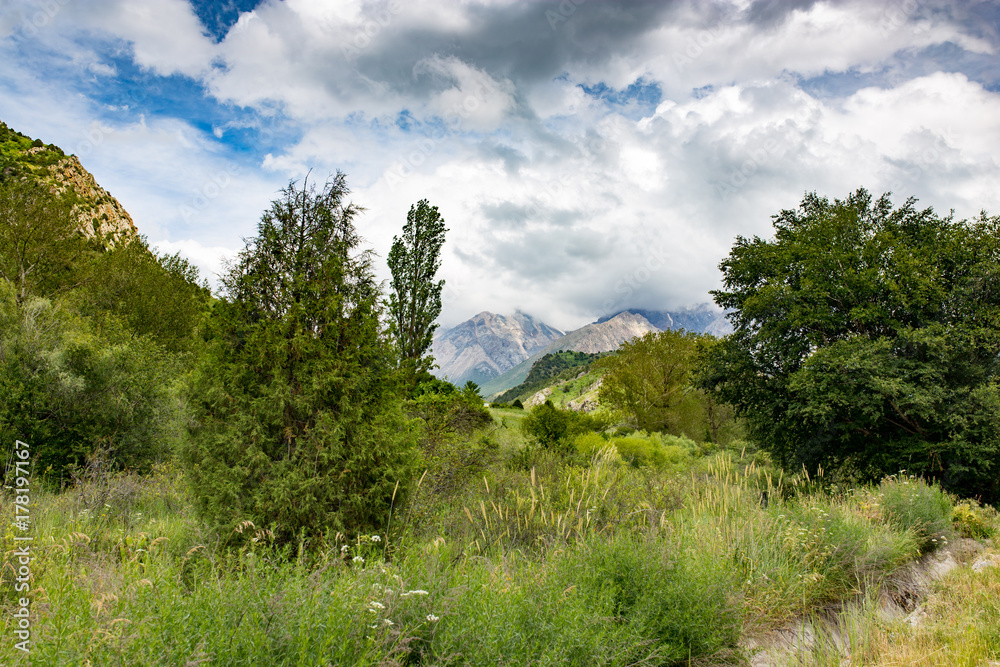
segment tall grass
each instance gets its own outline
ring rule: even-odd
[[[35,496],[32,665],[152,665],[499,664],[676,665],[740,663],[740,638],[762,633],[820,609],[873,591],[900,566],[947,535],[948,497],[917,479],[899,478],[848,492],[825,492],[799,479],[780,476],[760,458],[737,451],[687,455],[686,468],[631,465],[609,446],[586,458],[539,451],[523,454],[528,445],[517,427],[480,431],[439,456],[418,481],[408,503],[395,511],[389,531],[350,539],[335,534],[307,549],[293,545],[276,550],[267,533],[246,522],[226,536],[210,533],[195,515],[181,473],[166,467],[145,478],[128,475],[87,477],[66,493]],[[16,602],[11,575],[12,532],[4,531],[0,548],[4,555],[0,588],[3,622],[0,665],[28,664],[27,657],[13,648],[9,614]],[[872,647],[885,643],[874,631],[865,630]],[[996,641],[981,625],[980,646]],[[0,512],[11,512],[10,497],[4,496]]]

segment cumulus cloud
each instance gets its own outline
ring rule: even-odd
[[[703,301],[720,280],[717,266],[737,235],[769,235],[771,214],[796,205],[807,190],[840,197],[862,186],[970,217],[983,208],[999,212],[996,62],[1000,13],[987,3],[835,1],[589,2],[537,3],[477,0],[447,6],[432,0],[263,1],[211,36],[184,0],[134,6],[115,0],[65,4],[30,41],[18,28],[30,4],[17,0],[19,15],[0,21],[0,52],[11,63],[1,88],[42,105],[75,88],[74,70],[113,86],[122,55],[151,77],[183,77],[202,97],[160,114],[109,119],[78,95],[68,111],[34,123],[36,135],[77,145],[94,132],[104,137],[89,159],[123,197],[141,227],[167,247],[189,252],[208,268],[219,248],[237,248],[279,186],[310,172],[321,178],[339,169],[346,171],[354,200],[368,209],[359,219],[360,232],[383,257],[411,205],[424,197],[439,206],[450,228],[441,271],[448,284],[443,322],[450,325],[484,309],[506,312],[519,307],[567,329],[625,307],[676,308]],[[3,101],[0,116],[30,117],[24,102]],[[198,118],[198,104],[218,106],[219,123]],[[31,71],[40,62],[59,68],[45,84]]]

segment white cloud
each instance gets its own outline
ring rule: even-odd
[[[84,162],[123,203],[155,244],[189,253],[199,266],[212,267],[219,249],[238,248],[280,186],[313,170],[313,179],[344,169],[356,202],[369,208],[358,220],[360,231],[383,257],[412,204],[425,197],[440,208],[450,228],[441,275],[448,281],[443,322],[453,323],[481,310],[525,309],[565,329],[581,325],[613,307],[679,307],[704,300],[720,279],[717,266],[737,235],[770,234],[770,215],[797,204],[806,190],[841,198],[858,187],[918,196],[923,204],[969,216],[984,208],[997,212],[1000,98],[967,73],[948,73],[922,50],[933,44],[989,57],[995,47],[952,13],[923,3],[819,2],[794,11],[785,5],[742,2],[718,16],[716,4],[584,3],[553,30],[544,17],[545,6],[510,2],[321,2],[317,0],[267,0],[240,19],[219,45],[206,36],[186,1],[176,0],[135,6],[107,0],[87,9],[77,3],[63,7],[36,38],[84,73],[113,82],[115,72],[87,30],[130,45],[138,65],[161,74],[180,73],[203,83],[218,103],[248,106],[286,120],[297,139],[252,163],[223,144],[242,121],[216,123],[205,133],[186,120],[155,117],[110,122],[53,80],[34,79],[30,64],[9,64],[0,85],[0,117],[72,150],[93,142]],[[868,81],[876,85],[810,94],[804,79]],[[619,93],[640,79],[664,93],[654,111],[649,100],[625,99]],[[579,84],[608,86],[606,97],[587,94]],[[3,41],[0,54],[18,63],[12,40]]]

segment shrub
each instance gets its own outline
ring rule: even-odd
[[[987,506],[982,506],[977,500],[966,500],[955,504],[952,513],[952,526],[963,537],[975,539],[987,539],[993,537],[996,533],[997,511]]]
[[[521,427],[524,432],[538,441],[545,448],[562,447],[568,448],[575,435],[589,431],[597,431],[604,430],[607,426],[607,420],[599,415],[558,409],[547,399],[544,403],[533,407],[529,414],[521,421]]]
[[[494,421],[479,395],[477,387],[467,387],[461,390],[450,383],[427,374],[417,385],[413,393],[413,399],[407,402],[408,411],[413,416],[424,420],[428,436],[434,439],[439,439],[449,433],[467,434]]]
[[[576,550],[565,564],[573,574],[572,580],[597,615],[608,618],[619,628],[616,639],[622,642],[620,664],[688,664],[689,659],[733,657],[740,634],[741,614],[736,598],[730,594],[736,586],[735,570],[728,563],[699,550],[629,535],[591,540],[584,549]]]
[[[88,319],[75,316],[48,300],[34,298],[21,305],[16,305],[11,284],[0,280],[0,396],[0,436],[6,444],[18,439],[30,444],[37,474],[69,482],[68,469],[81,463],[99,448],[107,452],[113,467],[145,468],[167,455],[184,428],[174,378],[178,370],[173,359],[147,337],[134,337],[114,320],[108,320],[100,330]]]
[[[878,486],[882,518],[893,526],[902,529],[911,529],[917,537],[921,552],[931,551],[945,544],[951,533],[952,503],[947,494],[936,485],[931,485],[914,476],[900,476],[894,475],[884,479]]]

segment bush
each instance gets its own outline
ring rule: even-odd
[[[982,506],[977,500],[966,500],[956,504],[952,512],[952,526],[963,537],[981,540],[993,537],[997,530],[997,511],[987,506]]]
[[[572,579],[596,615],[611,619],[617,628],[617,638],[624,645],[617,647],[628,652],[620,656],[620,664],[688,664],[689,659],[734,657],[741,627],[741,611],[732,593],[737,584],[734,568],[728,563],[696,549],[687,550],[664,542],[625,535],[592,540],[585,549],[575,551],[566,564],[573,574]],[[632,641],[621,641],[631,636]]]
[[[461,390],[450,383],[427,374],[416,386],[412,399],[406,403],[409,415],[424,419],[427,435],[433,439],[439,439],[451,433],[468,434],[476,429],[493,422],[492,416],[484,404],[478,393],[478,387],[467,387]]]
[[[584,456],[591,457],[604,447],[613,446],[622,460],[635,467],[653,467],[661,469],[682,464],[690,460],[691,456],[699,453],[698,446],[691,440],[682,436],[672,436],[664,434],[648,434],[644,432],[635,432],[630,435],[606,438],[597,433],[587,432],[576,436],[573,441],[575,449]]]
[[[589,431],[601,431],[608,427],[607,420],[598,415],[555,408],[551,401],[546,399],[545,403],[535,406],[521,422],[520,426],[524,432],[545,448],[569,448],[574,436]]]
[[[896,528],[912,530],[917,537],[921,553],[934,550],[947,543],[947,538],[951,535],[952,501],[937,485],[930,485],[923,480],[912,476],[898,476],[894,475],[884,479],[877,489],[880,500],[882,518]]]
[[[59,305],[43,299],[30,299],[22,306],[16,305],[11,284],[0,280],[0,396],[0,438],[7,444],[17,439],[30,443],[36,474],[69,482],[68,469],[83,462],[99,448],[107,453],[114,468],[132,467],[142,469],[167,456],[178,440],[183,429],[183,417],[178,398],[176,361],[147,337],[134,337],[112,319],[100,330],[88,320],[67,312]]]

